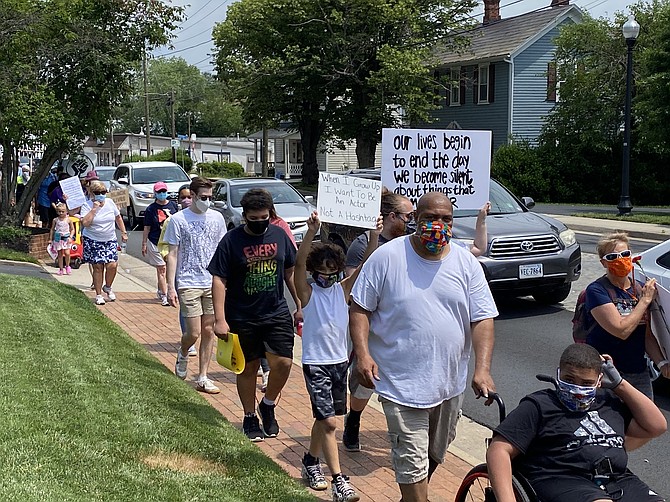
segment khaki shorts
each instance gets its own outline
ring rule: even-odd
[[[180,313],[184,318],[197,317],[204,315],[214,315],[214,313],[211,288],[204,289],[196,288],[186,288],[178,290],[178,297],[180,304]]]
[[[386,418],[391,448],[392,463],[398,484],[414,484],[427,478],[429,470],[429,457],[438,463],[442,463],[448,447],[456,434],[456,428],[463,400],[463,393],[432,408],[423,409],[404,406],[380,397]]]
[[[151,265],[155,267],[166,266],[165,262],[162,256],[158,250],[157,246],[150,241],[147,241],[147,253],[145,257],[147,262]]]

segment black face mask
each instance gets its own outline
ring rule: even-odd
[[[270,222],[268,218],[264,220],[260,220],[248,221],[246,223],[247,228],[253,233],[259,235],[264,234],[267,229]]]

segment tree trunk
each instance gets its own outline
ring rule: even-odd
[[[359,168],[375,168],[377,140],[368,136],[364,133],[358,133],[356,140],[356,154]]]
[[[17,214],[14,200],[17,180],[17,175],[18,165],[16,161],[16,150],[10,141],[5,138],[2,142],[3,151],[2,170],[2,181],[0,185],[0,225],[17,225]]]
[[[324,126],[320,120],[309,117],[298,121],[298,126],[301,137],[301,142],[303,151],[302,180],[304,184],[317,184],[319,176],[318,162],[317,159],[318,147],[324,130]]]
[[[17,207],[17,225],[24,221],[25,216],[29,210],[31,202],[37,193],[40,185],[47,176],[52,166],[62,155],[64,149],[54,146],[47,147],[39,164],[38,169],[34,172],[27,185]]]

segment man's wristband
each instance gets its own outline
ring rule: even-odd
[[[670,364],[670,361],[666,359],[665,359],[657,363],[657,368],[658,366],[659,370],[663,368],[665,366],[669,364]]]

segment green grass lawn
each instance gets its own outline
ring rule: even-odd
[[[584,212],[586,213],[576,213],[571,216],[603,219],[634,222],[658,224],[663,225],[670,225],[670,215],[646,213],[632,213],[622,217],[612,213]]]
[[[38,264],[38,260],[31,256],[25,253],[2,247],[0,247],[0,259],[16,261],[27,262]]]
[[[194,390],[176,377],[117,326],[100,313],[81,292],[57,282],[0,274],[0,340],[4,348],[0,353],[0,410],[3,426],[0,431],[0,500],[31,501],[203,501],[231,502],[280,501],[312,501],[316,500],[234,428]]]

